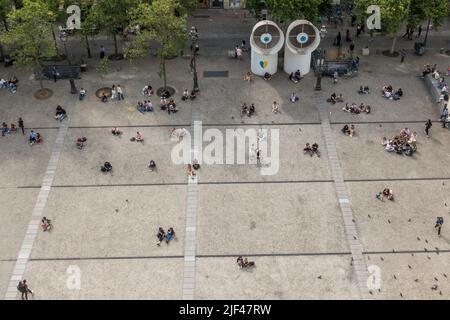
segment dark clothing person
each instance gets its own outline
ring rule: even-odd
[[[428,138],[429,134],[429,130],[432,126],[432,123],[430,119],[426,122],[425,127],[425,132]]]
[[[17,287],[18,291],[21,292],[21,296],[22,300],[28,300],[28,293],[34,294],[33,293],[30,289],[29,290],[27,283],[26,285],[26,280],[22,280],[24,281],[20,281]]]
[[[105,56],[105,49],[103,45],[102,45],[100,49],[100,59],[103,59]]]
[[[19,128],[21,128],[23,135],[25,135],[24,128],[24,123],[22,118],[19,118],[18,123]]]
[[[336,46],[340,47],[341,45],[341,34],[339,31],[338,34],[336,38]]]
[[[54,80],[55,84],[57,82],[57,78],[59,74],[59,73],[56,68],[57,67],[53,67],[52,72],[52,73]]]
[[[444,220],[443,221],[443,217],[438,217],[436,222],[435,227],[437,229],[438,233],[439,237],[441,233],[441,228],[443,224]]]

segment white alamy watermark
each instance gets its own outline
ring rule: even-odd
[[[366,24],[368,29],[370,30],[377,29],[381,29],[381,11],[380,6],[376,5],[371,5],[367,8],[366,13],[371,14],[367,19]]]
[[[70,265],[66,270],[66,275],[67,273],[68,277],[66,281],[66,285],[69,290],[80,290],[81,286],[81,269],[76,265]]]
[[[66,25],[67,23],[67,29],[81,29],[81,10],[79,6],[77,5],[71,5],[67,7],[66,12],[67,13],[71,15],[67,18]]]
[[[376,290],[381,289],[381,268],[376,265],[370,265],[369,264],[368,269],[369,276],[366,283],[369,290]]]
[[[191,133],[186,130],[183,131],[182,138],[173,148],[171,154],[171,158],[174,164],[191,164],[195,159],[199,164],[214,165],[231,165],[235,164],[240,165],[260,165],[260,175],[274,175],[278,173],[279,167],[279,129],[260,129],[250,128],[245,130],[241,128],[220,130],[216,128],[210,128],[203,131],[202,121],[194,121],[194,137],[192,138]]]

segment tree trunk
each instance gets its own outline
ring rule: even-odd
[[[164,86],[164,90],[166,90],[167,86],[166,68],[165,63],[165,58],[162,54],[161,59],[161,68]]]
[[[397,40],[397,36],[394,36],[390,52],[392,56],[392,54],[394,54],[396,42]]]
[[[92,58],[91,51],[89,43],[88,37],[89,36],[85,35],[86,48],[87,50],[88,58]]]
[[[429,27],[431,22],[431,18],[428,19],[428,20],[426,32],[423,44],[425,45],[423,46],[426,46],[428,34],[429,32]]]
[[[3,48],[1,44],[0,45],[0,61],[4,61],[4,57]]]
[[[54,40],[54,44],[57,55],[59,56],[58,43],[57,45],[56,35],[54,31],[53,26],[51,27],[52,35]]]
[[[5,30],[8,32],[10,31],[8,27],[8,24],[6,19],[3,19],[3,22]]]
[[[118,46],[117,41],[116,32],[113,32],[114,46],[115,50],[115,54],[117,57],[118,53]]]

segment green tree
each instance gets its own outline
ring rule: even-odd
[[[305,19],[312,22],[315,22],[319,14],[319,7],[323,1],[321,0],[267,0],[268,6],[270,11],[270,15],[279,21],[283,21],[285,23],[298,19]]]
[[[245,5],[245,7],[250,13],[254,18],[259,19],[260,17],[261,10],[266,9],[268,8],[266,0],[246,0]]]
[[[7,20],[7,17],[9,13],[13,10],[14,1],[12,0],[0,0],[0,19],[3,25],[5,31],[9,31]]]
[[[166,61],[167,58],[178,54],[185,44],[187,39],[186,22],[186,14],[175,15],[175,10],[177,3],[175,0],[154,0],[151,5],[142,2],[131,14],[132,18],[131,26],[139,25],[139,29],[135,41],[125,49],[125,56],[131,61],[137,58],[146,56],[150,47],[150,42],[153,41],[157,42],[159,46],[157,50],[160,62],[160,67],[159,76],[163,79],[164,87],[167,88]]]
[[[13,10],[14,1],[12,0],[0,0],[0,19],[3,25],[3,28],[5,32],[9,32],[9,29],[7,21],[7,16],[11,10]],[[4,56],[3,49],[3,48],[0,42],[0,61],[2,61]]]
[[[115,55],[119,55],[117,35],[123,32],[125,28],[129,25],[130,20],[129,12],[136,8],[140,1],[138,0],[95,0],[88,14],[87,18],[90,23],[95,24],[100,32],[103,32],[113,37],[114,45]],[[166,17],[161,16],[160,19],[166,19]]]
[[[53,14],[47,5],[41,0],[24,0],[22,8],[10,12],[7,19],[10,27],[10,31],[1,35],[1,42],[12,49],[12,55],[16,63],[38,72],[42,74],[42,60],[48,58],[52,57],[56,54],[52,39],[50,35],[50,31],[54,18]],[[42,90],[43,84],[40,78],[40,84]]]
[[[376,5],[380,6],[381,22],[382,31],[392,38],[392,44],[390,52],[392,55],[394,52],[397,39],[397,34],[399,30],[405,22],[408,16],[411,0],[355,0],[356,6],[359,12],[363,17],[367,17],[366,9],[371,5]]]
[[[427,41],[428,36],[429,28],[431,21],[435,27],[442,25],[443,20],[449,13],[447,0],[412,0],[411,7],[413,9],[410,13],[411,17],[410,20],[418,22],[413,26],[416,27],[422,20],[427,20],[427,27],[424,42],[425,46]]]

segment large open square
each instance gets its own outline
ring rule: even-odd
[[[142,95],[142,88],[150,83],[155,90],[165,85],[159,75],[160,61],[152,54],[132,60],[110,60],[107,74],[98,72],[100,45],[113,54],[115,44],[104,36],[91,37],[93,56],[87,60],[88,68],[74,82],[77,90],[72,94],[69,79],[44,79],[43,86],[53,92],[48,99],[38,99],[33,95],[40,87],[31,70],[15,66],[0,66],[0,78],[18,77],[17,93],[0,88],[0,121],[9,125],[23,118],[25,128],[0,136],[0,235],[0,296],[6,299],[22,299],[16,283],[25,278],[36,300],[79,299],[225,300],[270,299],[450,299],[450,130],[439,121],[443,103],[435,103],[426,82],[420,77],[424,64],[437,64],[437,69],[447,71],[450,57],[439,50],[450,36],[447,19],[440,30],[430,34],[430,46],[424,57],[413,54],[412,42],[399,37],[398,50],[409,47],[405,61],[382,54],[392,43],[379,34],[372,44],[367,33],[355,42],[360,64],[356,77],[321,78],[321,90],[317,88],[317,74],[313,68],[296,84],[289,80],[281,61],[270,82],[254,74],[251,82],[244,81],[245,72],[251,71],[251,53],[244,52],[238,60],[226,55],[242,38],[249,39],[255,20],[242,18],[242,9],[199,9],[187,17],[188,31],[193,24],[198,28],[200,49],[195,61],[200,93],[192,100],[182,101],[183,90],[192,88],[189,42],[183,55],[166,60],[166,74],[179,112],[171,114],[160,108],[161,100],[156,93],[150,97]],[[393,139],[404,127],[417,134],[417,151],[411,156],[386,151],[381,138]],[[235,158],[227,160],[227,134],[238,130],[259,135],[232,148]],[[329,30],[320,47],[329,50],[327,60],[334,60],[333,40],[339,30],[345,33],[346,25],[336,28],[327,24]],[[125,98],[101,101],[95,91],[120,84]],[[186,152],[195,156],[187,163],[176,163],[173,151],[184,142],[190,149]],[[382,97],[382,87],[388,84],[404,90],[398,102]],[[356,114],[342,111],[346,103],[371,105],[371,112]],[[174,240],[158,242],[158,228],[175,230]],[[69,38],[66,48],[75,56],[82,51],[78,40]],[[154,112],[139,112],[137,102],[151,100]],[[303,152],[306,144],[317,143],[321,157]],[[241,104],[254,104],[256,111],[251,117],[241,113]],[[58,104],[66,110],[67,118],[60,122],[54,118]],[[30,145],[30,130],[41,133],[42,142]],[[237,266],[239,255],[255,263],[253,268]],[[343,94],[344,102],[327,103],[331,93]],[[43,216],[51,220],[52,229],[45,232],[40,224]],[[378,193],[387,188],[396,196],[392,202]],[[340,130],[347,124],[356,126],[352,137]],[[201,157],[200,168],[190,173],[188,167]],[[202,142],[195,139],[198,122],[204,135]],[[358,94],[359,86],[370,86],[371,94]],[[437,216],[445,219],[439,234],[435,225]],[[112,172],[100,171],[106,161],[112,163]],[[424,130],[427,119],[433,122],[428,138]],[[372,47],[370,55],[360,54],[366,43]],[[79,137],[88,138],[81,149],[75,144]],[[272,164],[278,169],[266,175],[262,172]],[[78,99],[80,87],[88,90],[84,99]],[[279,114],[271,111],[274,100],[279,104]],[[171,131],[188,133],[177,140]],[[299,96],[299,102],[289,101],[293,92]],[[156,170],[149,170],[150,159],[156,162]],[[110,132],[115,126],[122,132],[118,136]],[[133,141],[139,131],[144,141]],[[210,163],[214,156],[225,161]],[[267,155],[259,146],[268,145]]]

